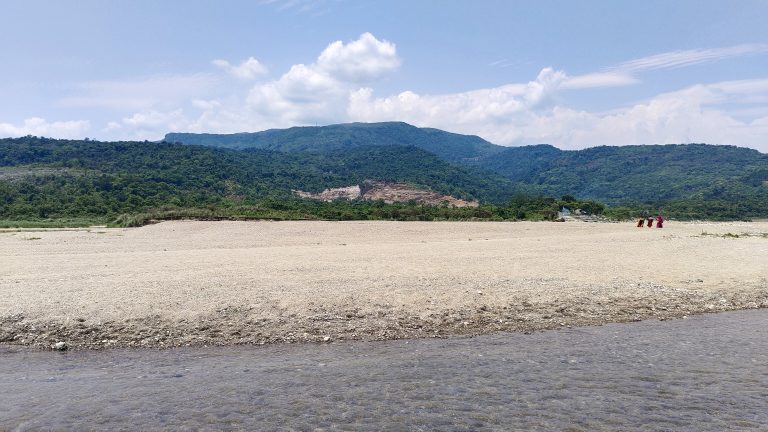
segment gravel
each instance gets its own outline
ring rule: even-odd
[[[458,222],[211,222],[178,221],[130,229],[97,228],[76,230],[4,231],[0,235],[0,344],[48,348],[63,340],[69,349],[87,349],[282,343],[436,337],[507,331],[525,332],[611,322],[680,318],[699,313],[768,306],[768,223],[681,223],[670,220],[663,229],[635,228],[634,223]]]

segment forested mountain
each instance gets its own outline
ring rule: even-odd
[[[207,209],[209,215],[226,208],[226,215],[285,217],[430,219],[473,218],[551,218],[562,205],[602,211],[601,201],[612,206],[606,212],[618,217],[635,216],[639,210],[663,208],[668,216],[684,218],[734,219],[768,217],[768,155],[745,148],[699,144],[599,147],[578,151],[563,151],[548,145],[505,148],[479,138],[414,127],[403,123],[381,123],[275,130],[252,134],[218,135],[169,134],[167,138],[186,143],[152,142],[101,142],[85,140],[60,140],[32,137],[0,140],[0,221],[72,217],[108,218],[160,208]],[[366,180],[395,182],[467,200],[479,200],[483,205],[476,209],[432,210],[414,203],[384,209],[380,203],[313,203],[297,198],[292,190],[312,192],[361,184]],[[205,145],[188,145],[192,141]]]
[[[273,130],[251,134],[218,135],[170,134],[165,138],[174,141],[215,146],[270,148],[285,152],[314,152],[343,151],[363,145],[413,145],[430,152],[449,162],[494,172],[517,184],[527,186],[526,190],[551,196],[572,195],[604,202],[614,206],[625,205],[635,208],[664,206],[678,209],[680,217],[704,217],[716,213],[728,218],[768,216],[768,156],[755,150],[731,146],[697,144],[679,145],[603,146],[577,151],[564,151],[549,145],[537,145],[518,147],[503,147],[492,144],[478,137],[453,134],[433,129],[418,128],[402,123],[354,123],[332,126]]]
[[[292,189],[318,192],[326,188],[360,184],[366,179],[403,182],[454,197],[487,202],[503,202],[510,199],[518,190],[512,182],[499,176],[473,173],[471,169],[452,165],[432,154],[414,147],[392,146],[358,147],[347,151],[322,154],[304,153],[285,153],[259,149],[241,151],[166,143],[77,141],[27,137],[0,140],[0,219],[49,217],[114,215],[127,212],[138,212],[161,206],[193,207],[231,205],[254,205],[266,199],[293,200]]]
[[[556,194],[571,194],[598,199],[607,203],[638,202],[651,203],[682,199],[729,199],[768,192],[765,183],[768,179],[768,156],[755,150],[730,146],[721,146],[698,144],[679,145],[603,146],[577,151],[564,151],[545,145],[509,148],[491,158],[480,161],[480,165],[511,180],[539,186],[542,192]]]
[[[438,129],[420,128],[401,122],[386,122],[382,123],[358,123],[342,124],[318,127],[296,127],[285,129],[276,129],[253,133],[215,134],[171,133],[166,135],[165,141],[234,149],[247,149],[251,148],[264,149],[286,152],[304,152],[323,153],[347,150],[364,146],[413,146],[430,152],[447,161],[457,162],[490,156],[504,150],[504,147],[492,144],[479,137],[450,133]]]

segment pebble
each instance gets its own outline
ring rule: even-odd
[[[52,349],[59,351],[64,351],[68,349],[68,345],[64,342],[60,341],[52,345]]]
[[[327,336],[326,336],[324,337],[323,338],[323,342],[327,342],[331,341],[331,337]]]

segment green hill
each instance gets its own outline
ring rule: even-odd
[[[563,151],[546,145],[510,148],[493,157],[481,161],[480,165],[512,180],[541,185],[545,190],[567,193],[579,193],[613,202],[629,199],[649,201],[688,197],[693,193],[702,198],[716,196],[703,191],[719,183],[734,181],[749,186],[761,186],[761,174],[768,168],[768,156],[755,150],[731,146],[720,146],[700,144],[683,145],[652,145],[612,147],[604,146],[577,151]]]
[[[562,151],[550,146],[534,146],[510,148],[494,156],[477,162],[482,166],[514,181],[536,186],[541,192],[549,194],[569,194],[601,201],[611,205],[636,205],[676,208],[687,217],[705,216],[714,211],[730,217],[756,217],[768,215],[768,156],[755,150],[731,146],[720,146],[700,144],[683,145],[653,145],[610,147],[605,146],[576,151]]]
[[[165,143],[76,141],[26,137],[0,140],[0,219],[16,219],[78,217],[113,217],[122,213],[137,213],[164,206],[183,208],[253,206],[268,200],[275,206],[285,206],[296,201],[291,189],[318,192],[326,188],[361,184],[365,179],[403,182],[455,197],[486,202],[502,202],[511,198],[518,190],[512,182],[496,175],[481,175],[471,169],[452,165],[432,154],[414,147],[391,146],[361,147],[326,154],[304,153],[286,153],[257,149],[242,151]]]
[[[301,152],[324,153],[342,151],[365,146],[413,146],[432,153],[447,161],[458,162],[490,156],[505,149],[490,143],[476,136],[461,135],[430,128],[418,128],[403,122],[386,122],[384,123],[358,123],[342,124],[318,127],[295,127],[281,130],[276,129],[253,133],[213,134],[170,133],[165,136],[165,141],[196,145],[234,149],[264,149],[285,152]]]
[[[632,216],[643,209],[663,208],[668,216],[683,218],[733,219],[768,217],[768,155],[745,148],[699,144],[598,147],[577,151],[563,151],[548,145],[502,148],[476,137],[394,123],[356,124],[274,130],[253,134],[216,135],[168,134],[169,139],[185,143],[107,142],[37,138],[0,139],[0,219],[86,217],[113,218],[123,213],[134,214],[162,207],[219,209],[256,208],[282,211],[285,217],[359,218],[376,217],[399,218],[550,218],[561,205],[603,210],[597,202],[609,203],[613,215]],[[427,215],[431,210],[402,209],[388,214],[361,203],[312,204],[294,197],[293,188],[311,192],[359,184],[368,179],[405,183],[442,194],[497,206]],[[574,196],[593,201],[575,203],[573,198],[558,200],[549,197]]]
[[[323,153],[345,151],[363,146],[411,145],[432,153],[446,161],[500,175],[527,191],[552,196],[572,195],[599,201],[615,206],[625,205],[634,208],[663,206],[677,211],[679,217],[720,217],[731,218],[768,216],[768,156],[755,150],[731,146],[697,144],[681,145],[603,146],[577,151],[564,151],[546,144],[518,147],[503,147],[492,144],[478,137],[449,133],[435,129],[417,128],[404,123],[354,123],[319,127],[292,128],[254,133],[226,135],[167,134],[167,140],[191,144],[237,148],[266,148],[283,152],[306,152]]]

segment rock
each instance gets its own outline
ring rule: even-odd
[[[329,342],[331,341],[331,337],[327,336],[326,336],[324,337],[323,338],[323,342]]]
[[[65,351],[68,349],[68,345],[65,342],[61,341],[52,345],[52,349],[59,351]]]

